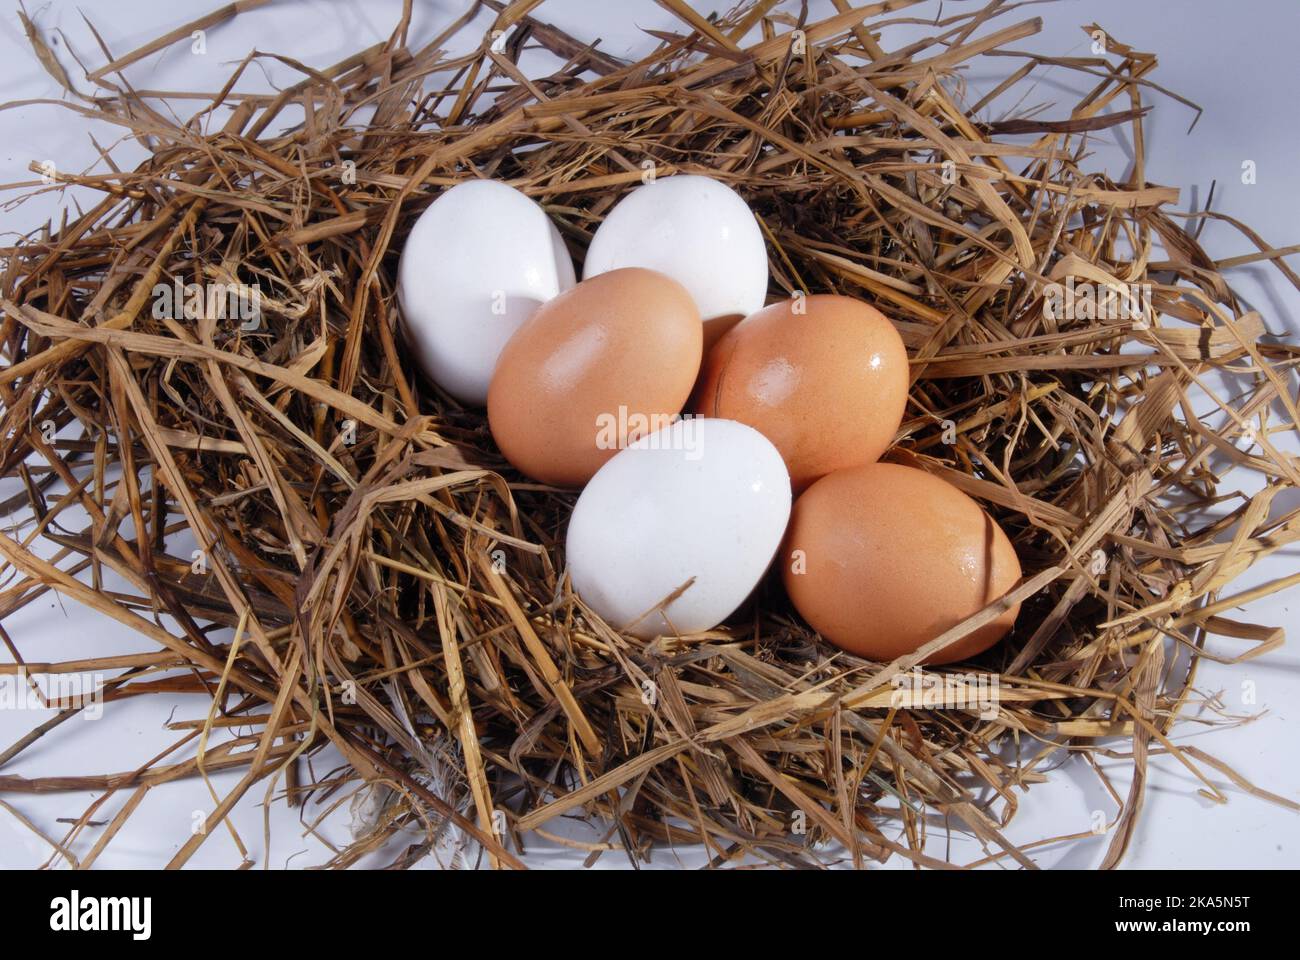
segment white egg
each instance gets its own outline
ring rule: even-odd
[[[484,405],[497,358],[510,336],[541,304],[575,285],[573,263],[557,230],[541,207],[518,190],[495,181],[474,180],[460,183],[440,195],[415,222],[402,252],[398,272],[398,292],[406,340],[426,374],[450,394],[466,404]]]
[[[584,488],[572,513],[565,546],[572,585],[581,599],[612,626],[643,638],[666,634],[699,632],[716,626],[738,608],[759,582],[779,547],[792,509],[789,475],[776,448],[757,431],[736,421],[688,417],[638,440],[606,462]],[[662,603],[693,579],[692,583],[663,608]]]
[[[764,306],[768,280],[768,263],[764,240],[754,215],[742,198],[723,183],[704,176],[676,175],[657,179],[632,191],[612,209],[593,236],[584,266],[584,278],[624,267],[641,267],[657,270],[680,282],[694,298],[703,320],[746,316]]]

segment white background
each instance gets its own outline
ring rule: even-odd
[[[1044,32],[1015,46],[1057,56],[1089,55],[1089,39],[1080,27],[1095,21],[1119,41],[1161,56],[1156,81],[1202,105],[1206,113],[1190,134],[1191,110],[1157,94],[1147,124],[1149,181],[1182,188],[1181,211],[1202,207],[1210,181],[1217,181],[1214,207],[1243,219],[1276,247],[1300,241],[1295,38],[1300,35],[1300,5],[1292,0],[1182,0],[1178,3],[1131,0],[1069,0],[1023,7],[996,21],[995,27],[1041,15]],[[1215,772],[1208,771],[1232,801],[1217,805],[1196,794],[1198,783],[1175,760],[1155,759],[1142,822],[1125,864],[1129,867],[1293,867],[1300,864],[1300,816],[1242,793]],[[288,55],[320,68],[388,35],[401,10],[398,2],[349,3],[300,0],[273,4],[208,32],[202,57],[183,42],[130,67],[126,75],[137,88],[216,90],[250,47]],[[1299,726],[1300,659],[1291,647],[1238,668],[1203,663],[1197,688],[1221,695],[1226,711],[1252,721],[1207,735],[1203,726],[1184,723],[1178,740],[1198,743],[1262,787],[1300,800]],[[104,721],[71,720],[0,772],[32,776],[132,770],[175,739],[166,720],[202,718],[205,698],[148,696],[109,705]],[[166,3],[55,2],[27,5],[80,88],[88,89],[68,47],[93,69],[105,61],[80,14],[88,16],[116,56],[217,7],[215,0],[170,0]],[[33,181],[27,164],[52,159],[60,169],[101,172],[89,134],[107,148],[121,131],[44,104],[0,111],[0,182]],[[148,641],[61,598],[47,597],[5,620],[3,625],[28,660],[54,660],[147,650]],[[190,834],[194,811],[209,809],[212,802],[201,780],[185,780],[154,790],[98,863],[102,866],[156,866],[165,863]],[[1093,811],[1115,812],[1093,773],[1080,763],[1067,763],[1020,799],[1021,811],[1006,833],[1017,842],[1089,829]],[[644,52],[651,42],[640,29],[680,30],[674,16],[651,3],[548,0],[536,14],[622,58]],[[270,806],[272,848],[263,846],[264,784],[238,805],[233,820],[258,867],[306,866],[326,860],[330,852],[279,799]],[[31,55],[15,11],[0,15],[0,99],[59,98],[60,91]],[[1297,334],[1297,293],[1263,265],[1236,269],[1229,277],[1273,331]],[[50,835],[62,836],[56,819],[80,817],[92,793],[0,796]],[[1046,102],[1045,118],[1063,118],[1086,83],[1063,70],[1053,70],[1026,86],[1024,106]],[[33,866],[47,859],[51,850],[0,808],[0,866]],[[0,213],[4,246],[41,223],[74,196],[51,193]],[[1036,850],[1034,857],[1042,866],[1096,866],[1109,839],[1101,838]],[[1123,128],[1096,136],[1094,165],[1121,179],[1127,172],[1128,136]],[[417,2],[411,45],[434,35],[463,10],[461,3]],[[1229,615],[1256,622],[1288,626],[1297,597],[1292,592],[1268,598]],[[1294,572],[1298,550],[1277,553],[1229,588],[1235,592]],[[240,857],[224,828],[205,843],[190,865],[232,867]],[[1254,251],[1226,226],[1210,223],[1201,238],[1211,256],[1221,258]],[[48,717],[41,711],[0,711],[0,750]],[[973,90],[988,89],[1019,62],[1000,58],[978,62],[964,72]],[[247,71],[240,90],[283,86],[300,78],[278,63]],[[583,855],[531,841],[527,857],[534,866],[577,864]],[[956,863],[980,858],[978,844],[954,834],[950,855]],[[697,850],[657,854],[654,866],[699,865]],[[336,845],[347,841],[347,816],[331,818],[318,832]],[[884,47],[891,50],[926,28],[912,25],[885,32]],[[113,152],[118,165],[130,168],[144,155],[136,144],[126,143]],[[460,53],[491,24],[484,15],[451,46]],[[1103,764],[1122,794],[1127,786],[1127,763],[1117,759]],[[541,52],[524,59],[530,74],[548,70],[555,62]],[[1259,479],[1235,474],[1224,487],[1253,491]],[[929,1],[903,15],[932,19],[939,5]],[[1242,163],[1255,162],[1258,182],[1242,184]],[[596,840],[592,827],[572,822],[567,833]],[[234,774],[212,778],[219,795],[237,782]],[[606,853],[598,868],[626,865],[620,853]],[[1242,704],[1243,681],[1253,684],[1257,703]],[[337,764],[328,754],[313,763],[319,774]],[[125,794],[114,799],[96,818],[109,819]],[[1211,640],[1212,648],[1237,654],[1230,641]],[[75,848],[83,854],[97,834],[92,829]],[[812,20],[826,15],[830,4],[813,4]],[[175,108],[185,116],[198,108],[188,100]],[[946,15],[967,6],[947,0]]]

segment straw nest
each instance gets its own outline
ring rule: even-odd
[[[1145,182],[1142,121],[1151,101],[1174,97],[1151,81],[1156,59],[1106,35],[1099,55],[1055,60],[1015,49],[1040,23],[1001,1],[926,24],[926,40],[884,51],[876,30],[908,17],[909,0],[888,0],[803,23],[764,0],[707,20],[681,2],[664,2],[682,21],[643,61],[624,63],[546,23],[535,2],[485,3],[425,46],[407,46],[408,13],[388,40],[321,70],[281,56],[303,79],[273,96],[233,92],[263,53],[250,52],[223,90],[194,99],[131,88],[124,68],[255,3],[236,3],[94,70],[75,84],[28,20],[35,55],[68,89],[60,107],[118,124],[153,151],[137,170],[52,177],[37,189],[93,188],[100,202],[4,251],[2,348],[3,476],[22,485],[4,504],[2,617],[53,590],[141,632],[139,655],[34,667],[104,672],[108,723],[116,699],[165,691],[206,697],[206,720],[179,723],[176,749],[125,773],[33,779],[0,773],[0,791],[97,790],[100,795],[56,843],[60,858],[90,866],[150,790],[178,777],[240,772],[170,863],[184,864],[250,790],[328,809],[360,802],[361,831],[330,863],[343,867],[401,837],[398,867],[431,853],[515,868],[534,836],[556,837],[556,816],[586,815],[598,828],[588,853],[644,860],[661,845],[703,844],[713,865],[864,865],[893,857],[945,867],[926,837],[949,830],[977,838],[983,853],[958,864],[1031,865],[1035,846],[1093,835],[1077,825],[1021,846],[1003,836],[1023,793],[1068,753],[1132,757],[1133,783],[1108,811],[1106,867],[1120,861],[1139,818],[1149,755],[1171,752],[1221,801],[1211,769],[1268,798],[1206,752],[1170,742],[1170,730],[1191,703],[1207,635],[1219,635],[1241,661],[1281,644],[1281,630],[1232,620],[1224,612],[1296,578],[1233,595],[1232,579],[1300,536],[1300,510],[1273,516],[1269,504],[1300,479],[1274,441],[1298,416],[1288,384],[1298,347],[1268,334],[1171,208],[1178,191]],[[412,221],[443,187],[473,176],[508,181],[546,206],[579,262],[595,226],[647,170],[714,175],[747,198],[769,241],[773,299],[800,291],[845,293],[875,302],[895,319],[912,355],[914,386],[892,457],[933,471],[980,500],[1010,533],[1027,574],[1006,601],[1024,600],[1016,631],[977,662],[947,671],[992,675],[992,710],[910,709],[895,700],[895,678],[997,612],[997,605],[893,664],[855,660],[812,635],[772,582],[724,626],[705,634],[635,642],[586,612],[564,578],[563,531],[575,496],[529,483],[501,460],[479,410],[463,409],[416,376],[394,335],[396,258]],[[155,310],[154,286],[176,281],[257,286],[261,325]],[[1013,82],[1053,65],[1096,82],[1074,109],[1038,119],[1001,100]],[[1053,282],[1143,293],[1137,314],[1101,320],[1043,309]],[[1137,153],[1127,181],[1085,170],[1090,135],[1123,124]],[[987,56],[1009,79],[978,102],[966,102],[960,70]],[[1233,465],[1261,472],[1265,490],[1249,501],[1218,493],[1219,475]],[[447,59],[443,45],[486,8],[496,21],[469,56]],[[566,61],[550,76],[526,78],[516,59],[537,44]],[[347,765],[312,783],[304,759],[332,744]],[[1269,261],[1300,287],[1277,251],[1225,216],[1259,252],[1231,262]],[[0,756],[3,765],[77,708],[72,706]],[[28,638],[3,635],[16,662]]]

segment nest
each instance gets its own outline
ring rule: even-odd
[[[240,12],[237,3],[86,73],[94,95],[82,94],[28,20],[36,56],[68,89],[59,106],[119,125],[153,153],[137,170],[78,175],[45,169],[47,191],[75,184],[99,192],[99,203],[5,251],[0,383],[7,502],[0,617],[54,591],[141,632],[140,654],[32,668],[103,672],[107,722],[121,697],[189,691],[208,706],[201,719],[179,723],[175,748],[127,773],[30,779],[0,773],[0,793],[93,790],[99,796],[54,844],[57,858],[91,866],[149,791],[179,777],[240,773],[169,865],[183,865],[250,791],[327,811],[352,801],[362,826],[329,865],[344,866],[399,839],[398,867],[455,844],[468,861],[517,868],[534,835],[639,863],[665,845],[701,844],[712,865],[816,866],[898,859],[949,867],[926,842],[937,829],[973,836],[982,852],[955,865],[1032,865],[1036,847],[1095,836],[1076,827],[1018,846],[1004,835],[1025,791],[1070,754],[1132,758],[1132,787],[1122,796],[1093,762],[1111,798],[1105,867],[1122,859],[1142,807],[1148,757],[1166,751],[1187,767],[1205,796],[1226,801],[1209,770],[1278,803],[1206,752],[1171,741],[1172,727],[1194,707],[1202,724],[1233,721],[1194,685],[1202,658],[1238,663],[1280,645],[1282,630],[1233,620],[1226,613],[1297,578],[1234,593],[1228,585],[1253,563],[1300,538],[1300,512],[1269,509],[1300,477],[1275,440],[1298,422],[1288,379],[1298,352],[1237,299],[1222,270],[1267,261],[1300,286],[1275,249],[1228,216],[1171,213],[1178,191],[1145,182],[1142,125],[1149,101],[1173,98],[1150,79],[1157,61],[1090,26],[1105,52],[1058,60],[1014,49],[1041,26],[1000,1],[927,23],[927,38],[895,51],[881,49],[879,29],[907,18],[908,0],[883,1],[810,24],[758,1],[712,19],[665,0],[683,23],[642,60],[626,64],[542,21],[536,2],[488,3],[423,47],[407,46],[409,10],[388,41],[320,70],[281,56],[303,79],[272,96],[233,92],[263,53],[250,52],[221,91],[194,99],[132,89],[121,71],[149,54]],[[998,612],[997,603],[900,661],[871,663],[831,648],[799,621],[773,578],[725,625],[703,634],[636,641],[604,625],[569,589],[561,544],[575,495],[528,482],[502,461],[480,410],[464,409],[417,376],[396,337],[395,262],[411,222],[445,186],[475,176],[512,183],[547,208],[579,262],[595,227],[647,171],[713,175],[747,198],[769,242],[772,298],[829,291],[868,299],[894,318],[913,359],[909,409],[889,458],[932,470],[980,501],[1012,537],[1026,576],[1004,602],[1024,602],[1015,632],[976,661],[939,672],[949,682],[991,681],[983,710],[899,703],[899,677]],[[1095,81],[1082,102],[1048,120],[1001,101],[1014,82],[1052,66]],[[259,289],[256,326],[216,309],[158,309],[158,284]],[[1126,181],[1086,170],[1090,137],[1123,126],[1137,152]],[[1198,226],[1212,217],[1233,225],[1257,252],[1216,264],[1197,243]],[[1066,283],[1112,292],[1133,311],[1055,310],[1048,301]],[[973,104],[965,99],[962,69],[988,57],[1009,80]],[[489,7],[496,21],[469,56],[446,59],[444,43]],[[1257,497],[1220,492],[1220,474],[1241,466],[1266,479]],[[565,61],[549,76],[527,79],[516,61],[532,45]],[[346,764],[317,779],[304,761],[331,745]],[[559,816],[590,819],[592,843],[559,836]],[[31,747],[57,719],[0,754],[0,766]],[[200,107],[183,122],[158,102]],[[27,638],[3,635],[17,664]]]

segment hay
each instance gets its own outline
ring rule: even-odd
[[[1156,59],[1108,37],[1106,55],[1060,60],[1016,50],[1040,25],[1002,1],[928,24],[927,40],[886,52],[873,31],[906,18],[910,0],[888,0],[804,24],[764,0],[711,20],[666,0],[683,24],[642,61],[625,65],[542,21],[536,2],[490,4],[506,44],[447,60],[440,50],[479,6],[425,47],[406,45],[409,11],[390,39],[321,71],[296,63],[303,80],[273,96],[231,92],[261,53],[251,53],[187,123],[156,107],[167,91],[133,91],[119,69],[189,34],[190,24],[88,73],[94,98],[70,90],[60,107],[118,124],[153,149],[137,170],[55,178],[102,192],[99,204],[6,250],[0,335],[4,473],[25,489],[3,506],[20,521],[1,537],[0,620],[53,589],[141,632],[148,642],[141,654],[28,668],[106,671],[109,719],[115,698],[188,690],[210,701],[206,721],[179,722],[175,748],[129,772],[36,779],[0,774],[0,793],[93,790],[101,794],[53,845],[70,864],[90,867],[149,792],[179,777],[243,773],[168,865],[183,865],[252,788],[329,810],[352,801],[359,836],[330,863],[343,867],[415,826],[422,834],[394,863],[481,846],[491,864],[510,867],[559,814],[581,813],[601,825],[588,862],[613,849],[638,862],[658,844],[704,844],[714,865],[812,866],[902,857],[920,866],[949,866],[924,851],[932,813],[981,842],[988,861],[1031,866],[1035,847],[1093,835],[1068,833],[1017,847],[1002,834],[1027,790],[1067,753],[1131,755],[1135,776],[1123,798],[1093,763],[1115,803],[1105,867],[1118,863],[1136,828],[1151,753],[1169,751],[1220,801],[1206,767],[1277,803],[1207,754],[1175,746],[1169,731],[1192,704],[1200,659],[1248,660],[1280,645],[1282,630],[1232,620],[1230,608],[1296,582],[1292,576],[1234,596],[1230,583],[1255,562],[1300,538],[1300,510],[1271,517],[1270,502],[1300,479],[1275,437],[1296,428],[1293,343],[1273,338],[1232,293],[1224,268],[1267,260],[1300,288],[1281,254],[1241,226],[1258,253],[1216,265],[1170,207],[1177,191],[1146,183],[1142,117],[1166,93],[1150,79]],[[1017,630],[972,667],[995,675],[992,710],[900,709],[894,678],[997,612],[997,604],[900,662],[866,663],[819,642],[770,583],[722,629],[646,643],[620,636],[584,609],[565,581],[561,543],[573,496],[526,482],[500,459],[480,411],[464,410],[414,375],[394,337],[394,266],[406,229],[442,186],[470,177],[500,178],[542,202],[579,258],[602,215],[641,179],[648,160],[658,173],[707,172],[745,195],[769,239],[774,295],[837,291],[875,301],[895,319],[914,361],[910,405],[892,457],[937,472],[981,501],[1012,536],[1026,572]],[[258,285],[262,325],[154,315],[154,285],[174,281]],[[1011,83],[1051,65],[1095,77],[1094,89],[1069,112],[989,121]],[[1065,317],[1043,310],[1050,284],[1070,279],[1120,290],[1148,283],[1151,302],[1126,320]],[[1127,182],[1083,169],[1090,133],[1123,124],[1138,152]],[[1010,80],[976,104],[963,102],[959,68],[995,56]],[[1232,465],[1264,474],[1264,493],[1239,503],[1219,492],[1219,474]],[[515,63],[525,44],[541,44],[567,62],[550,76],[526,80]],[[311,783],[302,760],[332,743],[349,766]],[[121,804],[86,855],[71,849],[113,797]],[[1,767],[77,710],[72,706],[0,755]],[[38,58],[61,79],[35,25],[26,21]],[[1240,645],[1231,657],[1208,651],[1209,634]],[[257,732],[209,744],[214,731],[236,726]],[[208,26],[239,13],[243,2],[203,18]],[[277,134],[291,106],[306,120]],[[2,636],[16,664],[25,638]],[[110,571],[131,591],[100,589]],[[195,567],[184,535],[204,552]]]

